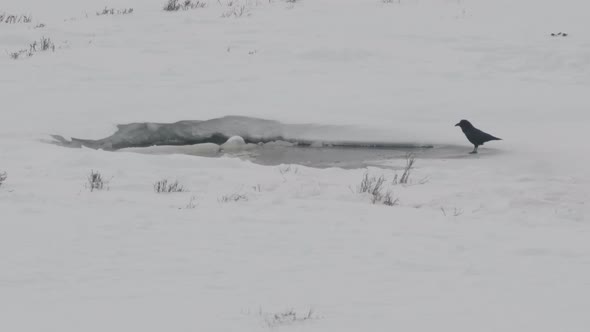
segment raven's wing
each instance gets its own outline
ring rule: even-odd
[[[472,133],[474,140],[482,144],[489,141],[494,140],[501,140],[501,139],[484,132],[476,128],[474,128]]]

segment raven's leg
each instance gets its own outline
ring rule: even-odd
[[[474,145],[474,149],[471,153],[470,151],[470,154],[476,154],[478,153],[477,148],[478,150],[478,145]]]

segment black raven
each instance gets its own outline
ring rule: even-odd
[[[470,154],[476,154],[477,152],[478,146],[482,145],[486,142],[494,140],[502,140],[499,138],[495,137],[476,128],[467,120],[462,120],[454,126],[460,127],[467,138],[474,146],[474,150]]]

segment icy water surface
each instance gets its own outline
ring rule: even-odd
[[[132,152],[150,154],[182,154],[211,157],[232,157],[250,161],[257,164],[266,165],[296,164],[310,167],[323,168],[336,167],[349,169],[370,167],[391,168],[396,168],[400,166],[399,159],[405,159],[410,153],[417,158],[437,158],[441,159],[460,158],[474,158],[467,152],[471,151],[469,146],[439,145],[441,146],[425,145],[391,144],[387,145],[373,146],[354,145],[350,142],[345,146],[323,146],[319,147],[296,145],[287,146],[273,143],[257,145],[245,144],[241,150],[237,147],[223,150],[222,146],[201,144],[190,146],[165,146],[125,149],[120,152]],[[481,155],[497,154],[497,150],[482,150]]]
[[[438,147],[430,146],[422,146],[358,147],[293,147],[280,147],[262,148],[248,155],[240,157],[262,165],[299,164],[311,167],[326,168],[330,167],[351,168],[362,168],[370,166],[388,168],[392,168],[392,164],[399,165],[398,159],[405,159],[409,154],[413,154],[417,158],[451,158],[464,157],[469,148],[465,148],[449,146],[442,146]]]

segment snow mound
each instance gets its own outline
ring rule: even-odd
[[[255,144],[247,144],[244,139],[240,136],[231,136],[225,143],[221,145],[221,149],[226,152],[234,152],[238,151],[249,150],[257,147],[257,145]]]

